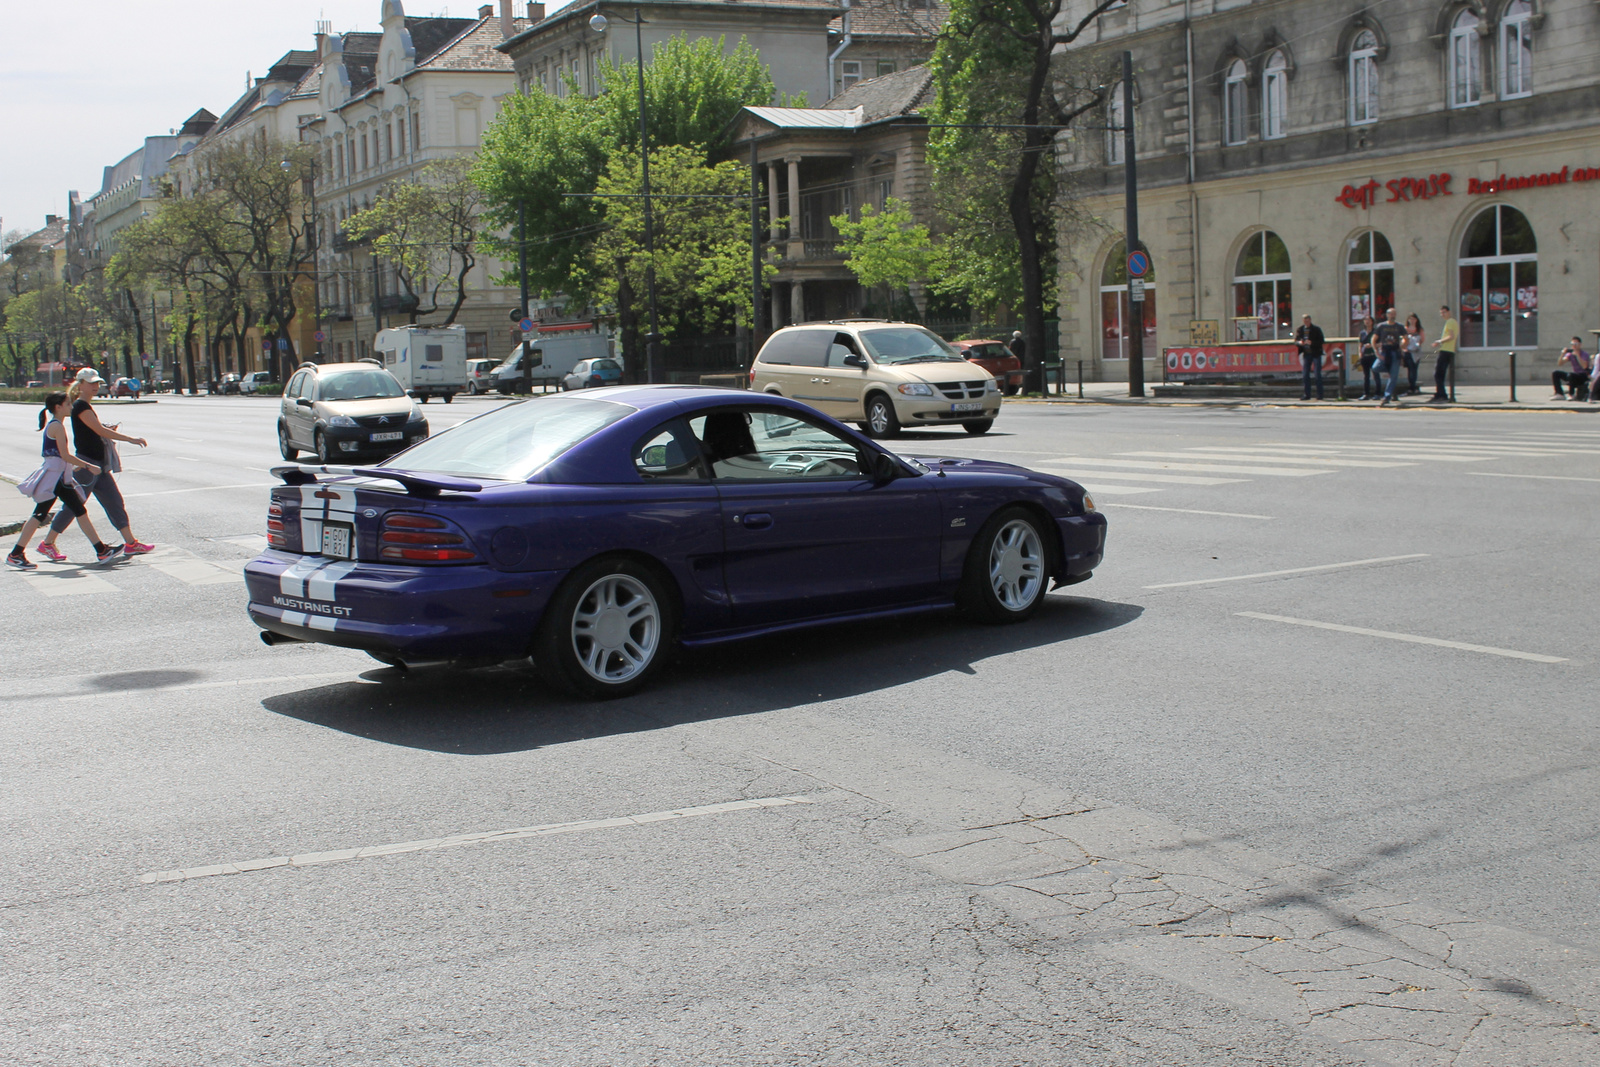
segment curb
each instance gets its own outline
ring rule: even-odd
[[[1519,413],[1591,414],[1600,413],[1600,404],[1587,404],[1562,407],[1525,406],[1519,402],[1457,403],[1432,404],[1423,401],[1407,404],[1396,404],[1390,409],[1381,409],[1375,403],[1354,401],[1304,401],[1265,397],[1253,398],[1197,398],[1185,399],[1118,397],[1019,397],[1005,399],[1005,404],[1085,405],[1143,407],[1202,407],[1235,408],[1327,409],[1345,411],[1381,410],[1492,411]]]
[[[0,537],[9,536],[20,531],[25,524],[25,520],[21,522],[7,523],[0,523]],[[19,479],[0,471],[0,482],[9,485],[15,485],[19,483]]]

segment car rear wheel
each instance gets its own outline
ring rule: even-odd
[[[322,465],[328,465],[331,461],[329,446],[325,435],[320,430],[315,433],[314,442],[316,456]]]
[[[981,621],[992,623],[1019,622],[1031,617],[1042,604],[1049,579],[1049,564],[1044,531],[1037,516],[1024,507],[1007,507],[993,516],[980,531],[969,550],[963,572],[960,598],[962,607]]]
[[[449,404],[453,401],[454,393],[446,393],[443,397],[444,403]]]
[[[866,420],[864,428],[868,436],[874,438],[890,438],[898,436],[901,427],[892,403],[887,397],[880,394],[875,394],[867,400],[865,412]]]
[[[561,690],[589,699],[608,699],[632,693],[644,685],[660,667],[676,639],[677,617],[676,604],[658,577],[646,566],[631,559],[604,558],[587,563],[568,577],[549,604],[535,642],[534,659],[542,674]]]
[[[1020,390],[1020,385],[1007,383],[1003,387],[1003,392],[1005,396],[1014,396],[1018,394]]]
[[[971,435],[979,435],[988,433],[993,427],[994,419],[986,419],[984,420],[965,422],[962,425],[965,432]]]
[[[286,461],[295,462],[299,456],[299,450],[292,444],[288,435],[286,423],[280,421],[277,428],[280,453]]]

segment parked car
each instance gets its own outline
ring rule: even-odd
[[[494,388],[494,370],[498,364],[494,359],[476,358],[467,361],[467,379],[466,390],[469,395],[492,392]]]
[[[226,373],[217,381],[216,391],[224,395],[238,394],[240,390],[240,375],[233,373]]]
[[[621,384],[622,376],[622,368],[618,361],[608,358],[581,360],[562,380],[561,385],[562,391]]]
[[[127,377],[117,377],[109,394],[115,397],[129,397],[137,399],[143,388],[143,384],[139,379]]]
[[[363,650],[384,663],[531,659],[553,684],[587,697],[620,696],[643,685],[677,646],[699,646],[845,620],[876,619],[959,606],[983,622],[1021,622],[1039,610],[1049,585],[1086,581],[1102,558],[1108,525],[1080,484],[998,461],[899,456],[796,400],[740,390],[628,385],[595,392],[555,394],[497,408],[427,440],[379,466],[323,469],[280,467],[268,508],[268,548],[245,566],[249,613],[267,643],[310,641]]]
[[[297,460],[300,450],[311,450],[324,465],[340,459],[385,458],[427,437],[429,428],[419,403],[409,398],[400,384],[376,359],[363,359],[355,362],[320,365],[308,362],[301,365],[284,389],[277,429],[280,452],[287,461]]]
[[[45,388],[45,383],[38,380],[30,380],[26,382],[25,387],[30,389],[37,388]]]
[[[918,324],[877,320],[839,320],[778,329],[764,344],[750,370],[751,389],[800,400],[841,421],[858,423],[870,437],[895,437],[903,426],[957,424],[970,434],[988,433],[1001,408],[1001,386],[988,371],[964,359],[949,343]]]
[[[258,371],[244,375],[239,382],[239,392],[243,394],[253,394],[259,391],[260,386],[272,383],[272,373],[265,371]]]
[[[1013,397],[1021,390],[1024,378],[1022,362],[1006,348],[1004,342],[996,340],[966,340],[952,342],[953,347],[968,360],[990,372],[1001,384],[1004,395]]]

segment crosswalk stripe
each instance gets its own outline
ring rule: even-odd
[[[1321,469],[1292,469],[1277,467],[1251,467],[1204,463],[1185,464],[1125,459],[1100,459],[1073,456],[1064,458],[1059,462],[1064,465],[1140,469],[1241,474],[1275,477],[1302,477],[1335,473],[1331,470]]]
[[[1340,449],[1306,448],[1295,446],[1294,451],[1308,460],[1319,460],[1326,456],[1329,464],[1340,458],[1355,459],[1365,459],[1371,456],[1396,456],[1402,465],[1437,460],[1448,462],[1476,462],[1478,457],[1464,458],[1458,455],[1420,451],[1397,452],[1395,448],[1374,446],[1346,446]],[[1280,448],[1253,447],[1229,448],[1237,452],[1260,453],[1270,457],[1280,455],[1288,446]]]
[[[1236,454],[1228,450],[1189,450],[1181,452],[1144,451],[1116,453],[1120,456],[1131,456],[1260,463],[1274,462],[1295,465],[1319,465],[1359,468],[1383,468],[1415,466],[1411,461],[1397,460],[1390,461],[1327,456],[1304,457],[1278,454],[1261,456]]]
[[[118,587],[92,571],[82,567],[48,565],[36,571],[21,572],[22,579],[38,593],[50,597],[115,592],[119,591]]]
[[[1085,487],[1091,495],[1099,494],[1110,495],[1128,495],[1161,492],[1161,487],[1145,486],[1141,487],[1105,484],[1096,482],[1085,482]]]
[[[150,567],[168,576],[190,585],[209,585],[243,583],[243,575],[241,569],[224,567],[202,559],[187,550],[171,545],[162,545],[144,558]]]
[[[1138,472],[1119,472],[1114,476],[1129,481],[1166,483],[1207,486],[1229,484],[1243,484],[1250,479],[1212,477],[1189,475],[1169,475]],[[1054,461],[1037,464],[1041,467],[1059,466]]]

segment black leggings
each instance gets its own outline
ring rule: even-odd
[[[33,518],[42,525],[49,521],[51,512],[57,499],[74,518],[80,518],[86,514],[85,502],[69,479],[63,476],[56,484],[54,496],[38,504],[33,513]]]

